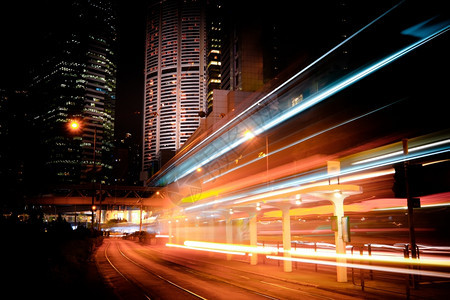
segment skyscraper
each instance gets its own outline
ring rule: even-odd
[[[112,165],[112,156],[114,132],[116,72],[116,20],[113,2],[102,0],[74,0],[66,2],[56,1],[50,5],[56,10],[54,23],[49,24],[45,40],[45,56],[40,65],[35,68],[31,88],[33,96],[40,104],[41,109],[36,118],[42,126],[43,145],[46,149],[47,155],[44,159],[49,181],[53,183],[78,183],[91,181],[94,162],[96,166],[96,180],[108,180]],[[74,119],[81,123],[80,133],[70,133],[67,129],[67,123]]]
[[[201,114],[206,111],[206,35],[204,10],[205,6],[204,1],[188,0],[164,0],[162,1],[151,1],[148,8],[146,35],[145,60],[144,122],[143,127],[144,138],[143,147],[143,171],[155,172],[167,157],[179,149],[190,136],[199,127]]]
[[[206,69],[207,91],[207,109],[206,114],[209,115],[213,109],[214,89],[219,89],[221,85],[221,80],[222,76],[221,69],[222,45],[224,20],[224,8],[222,0],[209,0],[207,6],[206,16],[207,28],[207,65]]]

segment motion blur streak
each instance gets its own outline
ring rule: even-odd
[[[321,249],[317,252],[313,252],[313,249],[292,249],[289,251],[290,255],[311,258],[317,258],[334,259],[338,258],[342,259],[384,263],[391,263],[409,265],[427,266],[450,267],[450,260],[421,258],[422,259],[414,259],[401,257],[378,255],[364,255],[338,254],[333,251],[329,251]],[[200,250],[239,255],[245,255],[245,253],[272,254],[284,253],[283,248],[278,248],[274,246],[254,246],[235,244],[217,243],[197,241],[185,241],[184,245],[170,244],[165,245],[169,247],[175,247],[196,250]]]
[[[228,251],[224,250],[220,250],[204,248],[195,247],[185,246],[177,244],[175,244],[167,243],[166,246],[169,247],[181,248],[186,249],[193,250],[204,251],[220,253],[236,255],[245,255],[245,253],[241,252]]]
[[[399,256],[398,257],[392,256],[386,256],[374,255],[370,256],[366,255],[339,254],[330,252],[327,253],[323,252],[311,252],[311,249],[297,249],[289,251],[291,255],[295,256],[315,258],[339,258],[351,260],[355,260],[371,262],[387,263],[391,263],[409,265],[429,266],[446,267],[450,267],[450,260],[438,259],[430,259],[424,258],[418,259],[406,258]]]
[[[317,104],[384,67],[446,32],[450,29],[450,25],[442,23],[443,28],[438,28],[429,35],[390,55],[369,66],[364,66],[344,77],[330,84],[320,91],[303,100],[300,104],[293,107],[273,116],[266,118],[261,114],[265,113],[264,109],[256,112],[247,118],[249,124],[254,123],[262,125],[252,130],[254,135],[259,135],[285,121]],[[207,159],[200,162],[185,162],[178,166],[179,171],[170,170],[158,180],[159,184],[163,182],[169,184],[182,178],[202,167],[208,163],[230,151],[242,144],[250,138],[247,136],[242,137],[243,134],[249,130],[243,124],[240,126],[235,126],[236,132],[242,134],[240,138],[230,144],[224,143],[220,139],[216,139],[199,151],[193,159],[198,160],[208,157]],[[262,120],[257,121],[258,117]],[[223,130],[220,128],[217,132]]]
[[[249,161],[236,167],[231,168],[228,170],[216,176],[209,178],[202,183],[205,184],[227,174],[252,164],[253,163],[257,162],[262,159],[266,159],[266,155],[270,157],[271,156],[278,153],[283,151],[319,136],[320,135],[328,132],[368,116],[391,106],[401,101],[402,100],[398,100],[387,105],[383,106],[371,111],[356,117],[350,119],[320,131],[301,139],[294,142],[286,146],[274,150],[269,153],[267,153],[263,156]],[[231,165],[235,162],[232,162],[222,168],[226,169],[230,167],[228,166]]]
[[[319,264],[332,266],[336,266],[352,268],[371,270],[403,274],[418,275],[437,277],[446,278],[450,278],[450,273],[446,273],[442,272],[421,270],[409,269],[405,269],[399,268],[378,266],[347,263],[335,262],[329,261],[325,261],[310,259],[292,258],[276,256],[265,256],[269,259],[280,260],[289,260],[289,261],[306,263]]]
[[[398,151],[394,152],[383,155],[378,156],[363,160],[359,161],[353,163],[353,165],[361,164],[364,163],[383,159],[395,156],[402,155],[404,151]],[[439,141],[432,143],[419,146],[415,147],[409,149],[409,152],[413,152],[430,148],[450,143],[450,139],[446,139],[446,140]]]
[[[347,43],[355,37],[381,19],[406,1],[404,0],[398,3],[391,8],[357,31],[314,61],[303,69],[287,80],[281,84],[269,93],[240,113],[221,127],[216,131],[209,136],[204,139],[197,145],[189,151],[182,156],[183,157],[187,155],[192,152],[203,144],[207,143],[211,139],[218,134],[227,127],[234,122],[237,121],[252,109],[257,106],[262,104],[264,100],[269,99],[274,94],[295,79],[317,64],[329,55],[342,46]]]
[[[276,252],[276,248],[272,248],[255,246],[243,245],[235,244],[213,243],[209,242],[191,241],[185,241],[183,245],[190,247],[201,248],[214,250],[218,250],[235,251],[249,253],[269,254],[274,252]]]
[[[341,168],[340,175],[344,181],[350,181],[349,176],[368,171],[397,163],[448,152],[450,151],[450,139],[448,138],[449,132],[445,131],[435,136],[431,136],[419,137],[414,140],[415,145],[411,149],[408,155],[404,155],[394,148],[402,146],[399,144],[393,144],[392,147],[397,155],[381,159],[377,159],[373,160],[374,157],[378,157],[377,152],[382,156],[386,154],[382,152],[385,148],[371,150],[372,158],[364,159],[362,163],[354,164],[345,161],[350,160],[363,156],[362,154],[349,158],[345,158],[341,160],[341,165],[350,164],[350,166]],[[184,210],[190,211],[218,204],[223,204],[232,201],[234,205],[265,198],[299,191],[311,186],[312,181],[316,186],[329,184],[325,181],[334,176],[316,169],[316,172],[304,174],[297,174],[296,178],[289,179],[278,183],[274,182],[270,187],[264,187],[245,192],[223,197],[212,201],[191,206]],[[369,175],[365,173],[368,178],[372,176],[377,177],[376,173]],[[384,174],[378,173],[380,177]],[[356,176],[353,180],[358,180]]]

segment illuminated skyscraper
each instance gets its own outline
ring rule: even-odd
[[[204,10],[204,1],[188,0],[183,1],[175,0],[164,0],[162,1],[152,1],[148,8],[146,35],[145,68],[144,120],[143,129],[144,136],[143,149],[143,170],[152,173],[157,170],[164,161],[166,156],[170,157],[171,153],[175,153],[198,127],[200,123],[200,118],[206,110],[206,34]]]
[[[206,114],[209,115],[213,109],[214,89],[220,89],[221,85],[222,72],[221,71],[222,44],[223,40],[224,12],[223,0],[210,0],[208,3],[206,16],[207,26],[207,65],[206,69],[207,91],[207,110]]]
[[[50,5],[56,10],[55,18],[48,20],[50,29],[44,42],[46,49],[41,65],[35,68],[31,89],[34,97],[40,104],[40,112],[37,118],[42,127],[42,140],[46,155],[44,159],[49,183],[78,183],[91,181],[94,162],[96,166],[95,180],[108,180],[112,167],[115,112],[116,64],[116,18],[112,1],[98,0],[74,0],[72,1],[50,1]],[[66,127],[69,121],[75,119],[81,122],[81,130],[77,133],[70,133]]]

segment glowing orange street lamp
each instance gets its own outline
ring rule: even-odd
[[[81,125],[79,121],[75,120],[71,120],[68,125],[69,129],[69,130],[74,131],[78,131],[80,129]]]
[[[92,197],[91,215],[92,221],[92,230],[94,230],[94,212],[97,208],[94,204],[95,193],[96,191],[94,178],[92,181],[92,190],[93,188]],[[81,128],[82,123],[80,121],[76,120],[71,120],[68,124],[69,131],[70,130],[74,132],[78,132]],[[94,149],[93,156],[93,174],[95,174],[96,154],[96,137],[97,131],[95,127],[94,134],[94,140],[93,151]],[[100,201],[100,218],[101,220],[101,199]],[[99,222],[99,227],[100,225],[100,221]]]

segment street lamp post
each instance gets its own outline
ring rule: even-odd
[[[94,229],[94,219],[95,221],[94,213],[96,208],[95,205],[95,194],[96,190],[95,185],[96,160],[96,147],[97,133],[97,129],[98,128],[94,127],[93,148],[93,157],[92,178],[92,193],[91,214],[91,226],[93,231]],[[81,126],[80,122],[76,120],[72,120],[69,124],[69,129],[72,131],[77,132],[79,131]],[[101,213],[101,205],[100,207],[100,215]],[[101,221],[100,219],[99,222]]]
[[[95,185],[95,181],[96,161],[96,142],[97,130],[94,126],[94,130],[93,149],[93,160],[92,179],[92,197],[91,216],[92,230],[94,230],[94,222],[95,218],[94,216],[94,212],[95,204],[94,206],[95,200],[95,196],[96,190]]]

